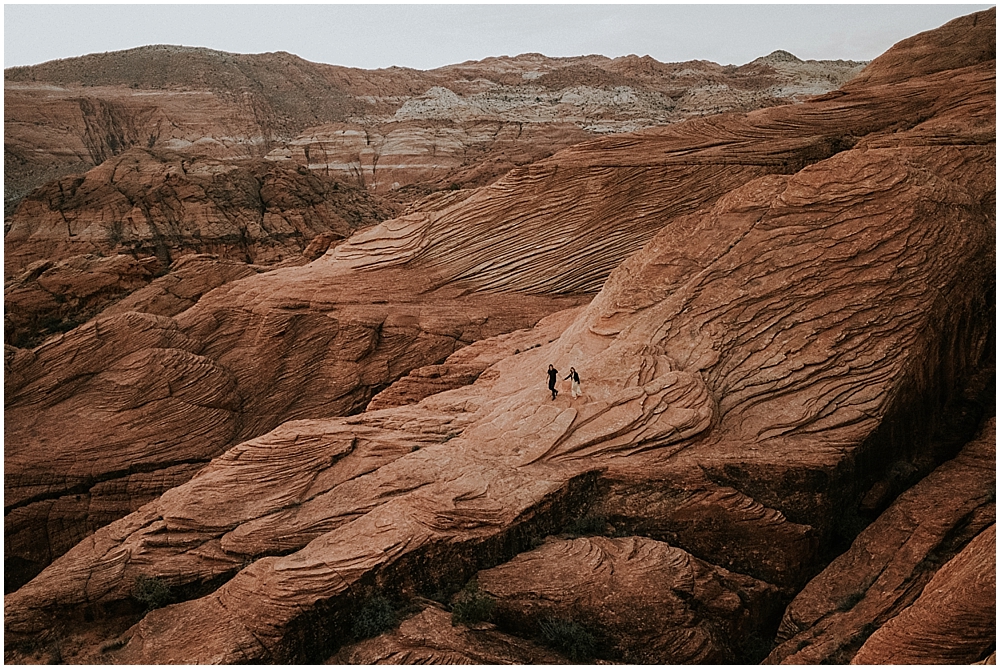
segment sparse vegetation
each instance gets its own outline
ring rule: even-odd
[[[477,582],[474,578],[458,595],[452,609],[452,625],[463,624],[469,625],[491,620],[496,606],[495,599],[489,595],[480,591]]]
[[[836,609],[839,612],[844,612],[850,610],[864,598],[865,594],[865,590],[860,590],[851,593],[842,598],[837,602]]]
[[[576,663],[588,662],[596,656],[598,645],[598,639],[582,625],[572,620],[553,617],[546,617],[539,622],[539,638],[546,645],[564,655],[569,659]]]
[[[599,535],[604,533],[607,527],[608,523],[606,516],[602,515],[592,515],[588,514],[572,521],[564,528],[564,533],[575,537]]]
[[[377,636],[395,627],[399,622],[395,608],[389,599],[376,593],[366,599],[352,619],[352,633],[356,640],[360,640]]]
[[[140,575],[135,580],[132,591],[132,597],[141,604],[145,606],[147,612],[160,608],[173,601],[174,597],[168,584],[158,577],[148,577],[144,575]]]

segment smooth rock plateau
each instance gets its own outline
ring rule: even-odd
[[[119,151],[89,135],[89,172],[57,178],[22,198],[4,239],[11,256],[5,358],[5,662],[136,663],[580,664],[585,663],[972,663],[995,658],[996,25],[992,8],[902,41],[834,90],[798,89],[794,103],[777,104],[767,82],[810,67],[784,51],[716,74],[727,83],[752,74],[770,99],[761,109],[737,95],[725,114],[679,113],[684,97],[663,83],[694,75],[645,59],[492,59],[414,75],[403,93],[377,83],[406,80],[399,71],[365,73],[304,63],[285,53],[254,57],[154,46],[5,72],[8,84],[28,98],[55,87],[47,112],[57,117],[80,81],[124,97],[120,71],[151,87],[149,124],[183,88],[191,108],[244,124],[245,139],[203,141],[205,156],[169,156],[155,144]],[[491,123],[532,125],[525,136],[549,138],[520,166],[491,172],[481,154],[418,175],[401,141],[462,142]],[[349,162],[360,116],[389,117],[365,137],[383,168]],[[245,97],[243,118],[224,106],[241,77],[256,77],[278,92]],[[593,123],[619,131],[604,137],[572,115],[545,117],[545,106],[600,104]],[[161,135],[177,152],[206,129],[192,122]],[[196,85],[187,89],[149,65],[168,55]],[[136,224],[115,241],[106,232],[127,205]],[[343,92],[318,101],[294,92],[321,84]],[[134,118],[110,103],[85,118]],[[570,366],[582,376],[582,397],[570,393]],[[550,363],[558,370],[557,397],[545,386]],[[39,156],[56,141],[38,129]],[[52,156],[33,173],[66,167]],[[222,218],[244,231],[233,240]],[[336,172],[358,170],[353,184]]]

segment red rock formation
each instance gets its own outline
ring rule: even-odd
[[[991,539],[995,520],[995,419],[990,419],[981,434],[957,455],[898,498],[894,504],[858,536],[851,547],[804,588],[787,608],[778,635],[779,646],[770,654],[769,661],[797,664],[838,663],[967,663],[981,658],[995,637],[995,584],[989,580],[995,572],[995,539]],[[950,580],[949,596],[960,594],[969,611],[956,611],[950,601],[936,601],[931,610],[926,603],[940,596],[938,582]],[[923,641],[906,643],[906,635]],[[956,563],[946,571],[942,564]]]
[[[315,264],[260,274],[255,281],[227,283],[175,319],[130,312],[101,317],[30,352],[5,357],[5,485],[7,584],[18,585],[96,528],[135,509],[179,482],[177,476],[159,471],[182,465],[187,477],[227,447],[297,417],[345,415],[363,408],[375,392],[415,367],[442,360],[463,344],[530,325],[547,313],[576,303],[580,300],[480,295],[462,297],[448,287],[436,291],[425,275],[404,272],[384,273],[375,280],[363,273],[332,272]],[[179,286],[168,275],[149,287],[153,295],[134,294],[132,307],[162,312],[175,310],[177,302],[157,292]],[[177,276],[182,278],[188,267],[181,262]]]
[[[5,287],[5,343],[21,347],[37,345],[47,335],[68,330],[87,320],[121,297],[151,282],[160,265],[156,258],[137,259],[122,255],[106,257],[88,255],[73,257],[60,262],[42,260],[32,264],[19,276],[9,281]]]
[[[326,663],[333,664],[360,664],[364,665],[385,664],[564,664],[568,661],[559,655],[536,644],[498,631],[492,625],[482,624],[475,627],[453,626],[450,614],[433,605],[400,624],[399,629],[385,635],[345,647]]]
[[[127,313],[132,311],[167,316],[177,315],[196,303],[201,296],[213,289],[230,282],[255,274],[254,268],[243,263],[221,259],[211,254],[195,254],[183,256],[170,265],[169,273],[156,279],[103,311],[103,317]]]
[[[534,54],[463,63],[425,72],[402,68],[369,71],[311,63],[286,53],[240,55],[202,49],[159,45],[5,70],[5,204],[9,206],[45,181],[98,164],[129,149],[142,148],[224,158],[260,157],[271,151],[276,159],[304,153],[305,163],[359,177],[380,190],[431,180],[444,187],[455,181],[476,185],[509,169],[595,134],[633,130],[702,114],[730,110],[744,111],[834,89],[859,72],[864,63],[837,61],[755,62],[736,69],[702,61],[667,64],[633,56],[615,59],[593,56],[554,59]],[[339,139],[332,123],[348,131]],[[331,162],[324,154],[346,157]]]
[[[455,352],[442,363],[415,369],[372,398],[366,410],[370,411],[416,403],[428,396],[470,384],[492,365],[509,356],[533,349],[554,341],[579,313],[579,308],[558,312],[543,319],[533,328],[522,330],[476,342]]]
[[[980,534],[936,573],[913,604],[874,633],[864,644],[852,660],[852,664],[962,664],[983,658],[995,646],[996,630],[996,528],[994,523]]]
[[[734,648],[746,644],[750,634],[777,603],[777,589],[760,581],[710,565],[673,546],[641,537],[617,538],[594,537],[552,542],[478,575],[481,591],[497,599],[495,618],[503,626],[529,637],[557,621],[569,621],[602,642],[591,650],[604,659],[620,659],[633,664],[690,664],[732,662]]]
[[[5,237],[5,272],[9,275],[40,259],[52,260],[84,253],[155,255],[167,266],[174,255],[195,252],[210,252],[247,262],[271,263],[299,255],[313,238],[328,231],[344,237],[350,230],[386,218],[391,211],[376,205],[364,191],[305,171],[279,166],[271,162],[237,163],[158,156],[141,149],[134,149],[80,176],[67,177],[36,190],[17,207]]]
[[[81,624],[66,622],[63,652],[76,661],[165,662],[307,661],[327,658],[344,636],[347,613],[372,586],[402,598],[466,580],[478,571],[505,563],[588,508],[603,509],[612,494],[676,513],[658,526],[677,535],[676,547],[714,565],[762,563],[788,589],[810,577],[816,565],[806,559],[786,567],[781,561],[833,548],[840,519],[885,502],[875,492],[896,462],[923,474],[946,452],[941,443],[966,436],[946,422],[966,390],[991,365],[995,281],[995,214],[986,208],[994,182],[995,61],[982,59],[959,69],[850,89],[817,101],[582,145],[466,197],[460,193],[354,239],[307,266],[270,272],[222,286],[174,319],[150,320],[175,349],[196,341],[195,353],[230,373],[241,398],[239,432],[247,437],[294,418],[266,435],[230,448],[189,480],[81,542],[5,600],[5,640],[12,655],[72,613],[106,620],[110,630],[137,621],[105,655]],[[370,396],[371,387],[450,354],[456,343],[516,328],[529,297],[485,291],[566,292],[604,285],[600,293],[555,341],[498,361],[474,383],[406,405],[346,418],[322,418]],[[57,354],[57,345],[11,356],[11,396],[28,405],[57,387],[65,398],[87,404],[82,377],[41,375],[25,355]],[[138,577],[156,577],[173,588],[177,602],[144,615],[130,600]],[[581,370],[585,396],[549,398],[542,373],[548,363]],[[31,462],[6,473],[20,494],[53,494],[66,471],[33,481]],[[972,28],[976,42],[995,43],[991,11]],[[654,496],[658,481],[691,481],[697,488]],[[533,317],[554,308],[553,300],[538,295]],[[87,357],[69,345],[62,352],[82,368]],[[743,528],[755,540],[726,541],[732,528]],[[716,522],[692,523],[701,506]],[[690,201],[664,203],[663,198],[690,192]],[[611,272],[613,264],[647,241],[644,247]],[[649,522],[637,512],[623,515],[626,522]]]
[[[787,174],[850,148],[898,147],[900,126],[914,128],[905,140],[913,146],[909,158],[919,170],[927,159],[947,165],[944,176],[981,181],[969,190],[988,194],[993,157],[989,139],[992,79],[981,67],[956,74],[956,85],[969,86],[967,99],[957,104],[949,73],[898,82],[890,89],[857,87],[807,104],[759,111],[743,117],[719,117],[581,144],[554,157],[514,171],[500,181],[451,206],[409,213],[355,236],[336,250],[335,257],[367,268],[417,262],[455,279],[470,281],[484,289],[557,292],[598,290],[609,272],[674,219],[707,206],[724,194],[765,174]],[[535,232],[539,240],[526,259],[521,241],[527,229]],[[950,145],[932,150],[930,140]],[[933,118],[951,125],[933,128]],[[966,119],[958,126],[956,114]]]

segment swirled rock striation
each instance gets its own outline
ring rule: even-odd
[[[352,640],[350,616],[372,592],[410,602],[545,557],[556,615],[575,606],[625,654],[629,638],[669,640],[656,657],[757,659],[779,625],[779,601],[792,599],[845,544],[866,545],[862,527],[881,513],[890,525],[897,493],[954,456],[981,425],[995,360],[995,101],[995,48],[968,53],[968,42],[995,46],[995,11],[977,13],[969,38],[954,46],[926,37],[955,68],[901,72],[797,105],[721,117],[579,145],[467,196],[458,194],[354,237],[309,265],[276,270],[225,284],[173,318],[127,314],[113,318],[149,331],[148,345],[134,338],[134,362],[184,359],[183,369],[217,383],[229,378],[240,413],[231,439],[192,477],[79,542],[5,599],[5,643],[11,660],[25,660],[55,629],[64,658],[128,663],[319,662]],[[132,408],[165,391],[157,378],[129,385],[78,347],[99,347],[78,330],[33,352],[12,352],[9,396],[24,404],[15,439],[55,418],[32,410],[32,402],[90,402],[75,390],[91,382],[107,406]],[[553,340],[493,362],[473,383],[396,406],[343,416],[368,404],[374,388],[446,357],[461,343],[527,327],[543,315],[587,302]],[[627,611],[571,585],[589,578],[598,593],[613,587],[593,565],[617,564],[638,583],[678,578],[670,592],[651,589],[631,602],[657,611],[650,628],[628,623]],[[76,469],[32,477],[32,449],[24,438],[12,477],[23,500],[55,495]],[[988,581],[965,578],[988,561],[987,540],[973,541],[932,578],[982,594]],[[545,371],[579,369],[583,395],[548,393]],[[171,593],[167,605],[147,611],[132,593],[151,578]],[[969,610],[926,591],[908,616]],[[589,517],[595,534],[625,535],[560,542],[570,524]],[[865,652],[912,645],[887,624]],[[512,630],[531,614],[511,603],[500,623]],[[66,365],[40,373],[41,353]],[[211,386],[205,381],[184,389],[194,399]],[[170,412],[145,416],[149,425],[178,415]],[[509,594],[529,592],[511,578]],[[876,74],[895,57],[869,65]]]

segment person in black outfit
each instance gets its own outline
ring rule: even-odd
[[[556,399],[557,394],[558,396],[558,391],[555,386],[558,376],[558,370],[555,369],[553,365],[550,364],[548,367],[548,387],[552,394],[552,400]]]

